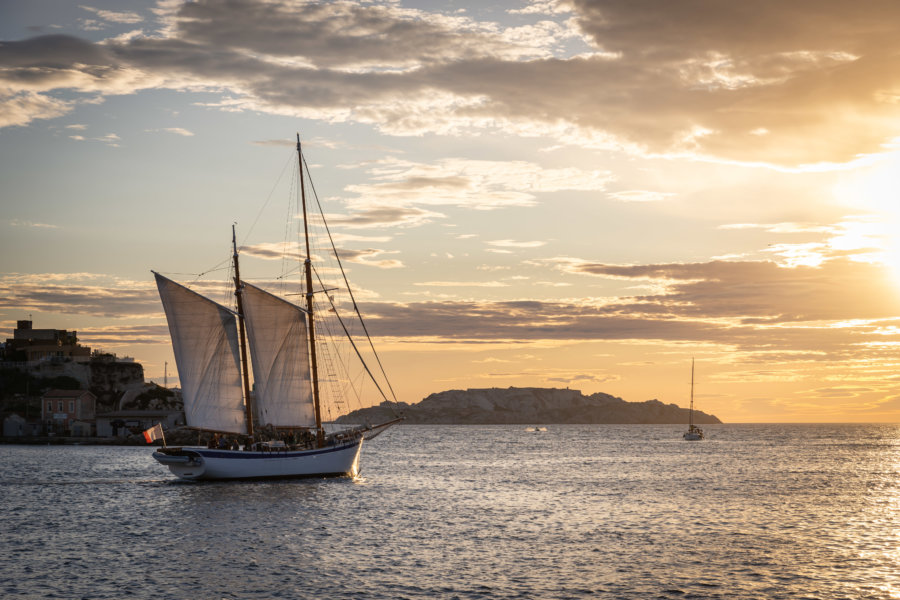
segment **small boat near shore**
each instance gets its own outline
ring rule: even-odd
[[[328,380],[336,379],[335,353],[322,355],[317,330],[322,314],[337,319],[358,360],[364,360],[340,313],[334,297],[338,288],[325,287],[315,271],[318,286],[314,286],[313,254],[311,250],[304,171],[308,175],[298,135],[299,194],[302,207],[304,254],[302,264],[304,279],[300,296],[306,300],[302,307],[241,279],[236,232],[232,228],[232,261],[235,309],[226,307],[154,271],[156,282],[166,315],[182,389],[187,426],[214,438],[207,447],[167,447],[159,424],[144,434],[149,442],[162,437],[164,445],[153,453],[153,458],[183,480],[272,478],[358,475],[362,443],[377,436],[401,418],[374,425],[350,426],[327,432],[323,424],[319,368],[324,361]],[[391,402],[383,390],[382,384],[393,393],[382,368],[383,382],[380,386],[368,366],[363,367],[384,400]],[[348,293],[357,319],[362,319],[345,276],[342,291]],[[340,259],[328,232],[328,242],[339,266]],[[316,309],[320,297],[325,306]],[[252,364],[253,389],[249,381]]]

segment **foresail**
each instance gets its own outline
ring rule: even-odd
[[[315,427],[315,415],[311,390],[307,338],[306,313],[298,307],[253,285],[243,282],[242,302],[254,377],[254,402],[256,417],[260,425],[270,425],[278,427]]]
[[[187,424],[193,427],[242,434],[246,433],[245,413],[240,375],[238,339],[235,315],[232,311],[155,272],[158,289],[166,314],[181,385]]]

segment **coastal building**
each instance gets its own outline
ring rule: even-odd
[[[182,426],[185,422],[184,413],[180,410],[120,410],[96,415],[96,437],[126,437],[131,434],[138,434],[160,422],[166,431]]]
[[[120,357],[113,353],[94,349],[79,343],[76,331],[53,329],[35,329],[31,320],[18,321],[13,337],[0,344],[0,368],[17,369],[39,379],[69,377],[76,380],[81,388],[94,390],[98,395],[98,403],[109,403],[111,397],[130,387],[144,383],[143,366],[131,357]]]
[[[70,361],[84,363],[89,362],[91,358],[91,349],[78,343],[77,332],[57,329],[34,329],[32,320],[19,320],[12,338],[7,338],[3,351],[3,360],[8,362],[29,363],[35,363],[43,361],[58,362]]]
[[[40,423],[33,419],[27,419],[15,413],[6,416],[3,420],[3,437],[26,437],[40,435]]]
[[[42,396],[42,420],[48,433],[63,434],[86,437],[93,435],[96,413],[96,396],[88,390],[69,390],[51,389]]]

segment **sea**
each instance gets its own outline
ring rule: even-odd
[[[364,445],[359,478],[194,483],[179,481],[151,458],[150,447],[0,445],[0,598],[123,599],[530,599],[868,599],[900,598],[900,425],[739,425],[706,425],[707,440],[683,442],[683,425],[544,425],[547,431],[530,431],[522,425],[466,426],[399,425]]]

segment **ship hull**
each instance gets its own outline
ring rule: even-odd
[[[222,450],[193,447],[162,449],[152,454],[160,464],[167,466],[172,473],[181,479],[192,480],[265,479],[337,476],[356,476],[359,471],[359,458],[363,440],[361,437],[350,442],[317,449],[298,451],[256,451]]]

